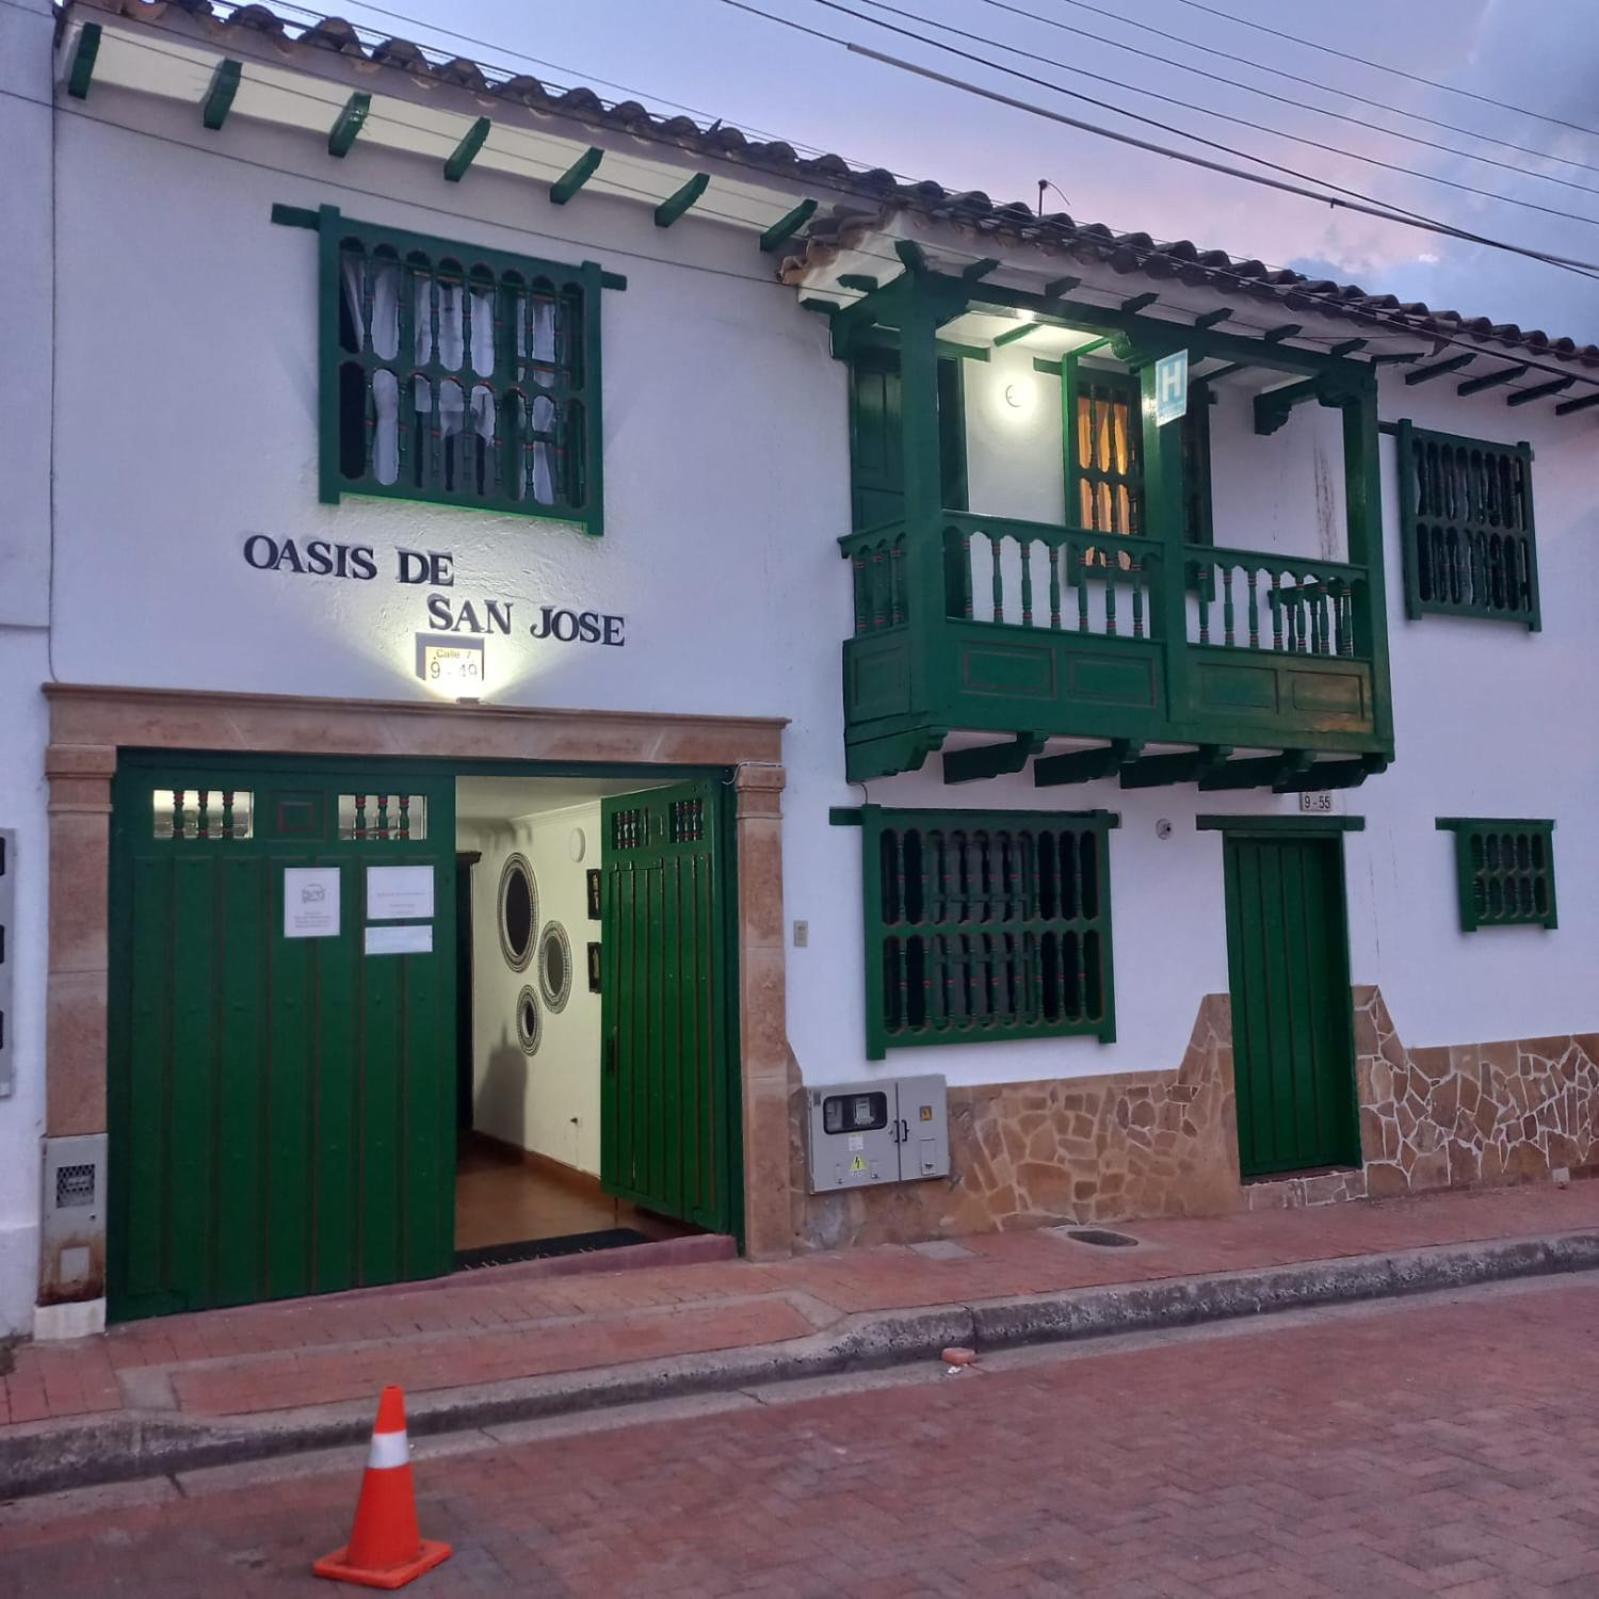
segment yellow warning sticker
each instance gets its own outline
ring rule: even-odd
[[[867,1168],[865,1157],[861,1154],[858,1154],[853,1157],[850,1169],[852,1173],[861,1172],[865,1172]]]

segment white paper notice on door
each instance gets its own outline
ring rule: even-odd
[[[369,926],[365,927],[364,952],[367,956],[418,953],[422,955],[433,951],[433,929],[430,923],[425,925]]]
[[[368,921],[417,920],[432,919],[434,915],[434,869],[432,865],[368,867],[366,873],[366,916]]]
[[[284,868],[284,937],[291,938],[337,937],[340,931],[340,869],[336,867],[324,868],[291,868]]]

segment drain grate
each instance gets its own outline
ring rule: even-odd
[[[1065,1235],[1072,1240],[1088,1245],[1111,1248],[1135,1247],[1138,1243],[1137,1239],[1129,1235],[1111,1230],[1110,1229],[1069,1229]]]

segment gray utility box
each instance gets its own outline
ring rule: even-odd
[[[812,1193],[946,1176],[950,1168],[945,1079],[932,1075],[821,1086],[809,1089],[809,1186]]]

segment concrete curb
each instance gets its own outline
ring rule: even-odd
[[[428,1436],[612,1407],[934,1359],[949,1344],[988,1349],[1189,1326],[1325,1305],[1376,1300],[1521,1278],[1599,1270],[1599,1232],[1420,1249],[1149,1283],[1086,1288],[979,1303],[853,1315],[826,1331],[774,1344],[417,1394],[407,1399],[411,1433]],[[16,1427],[0,1436],[0,1498],[13,1499],[65,1489],[365,1443],[372,1422],[370,1400],[222,1421],[137,1411]]]

